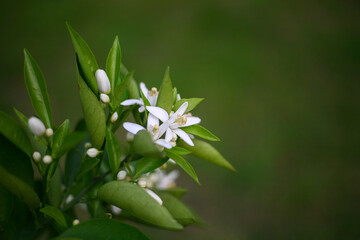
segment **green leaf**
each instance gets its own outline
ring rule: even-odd
[[[199,125],[193,125],[186,127],[182,127],[181,129],[187,133],[197,136],[210,141],[220,141],[220,139],[210,132],[210,131],[203,127]]]
[[[165,110],[169,113],[170,113],[172,108],[173,102],[173,90],[172,83],[170,77],[170,69],[171,68],[167,67],[162,84],[160,88],[159,94],[157,102],[157,106],[162,108]]]
[[[57,223],[66,228],[68,227],[67,224],[65,217],[61,211],[56,207],[50,206],[45,206],[45,207],[40,209],[40,213],[41,212],[49,216],[54,219]]]
[[[52,157],[55,158],[59,158],[60,156],[60,152],[61,148],[65,141],[67,136],[69,135],[70,127],[70,123],[68,119],[66,119],[58,128],[55,132],[53,136],[52,149]]]
[[[60,167],[58,167],[52,177],[49,186],[49,191],[47,195],[48,196],[49,204],[53,206],[58,207],[60,204],[62,197],[62,173]]]
[[[6,188],[1,185],[0,186],[0,225],[2,229],[6,226],[10,219],[13,211],[14,205],[14,199],[13,194],[6,189]],[[1,234],[0,236],[1,238]]]
[[[149,158],[145,157],[137,161],[137,165],[135,175],[134,177],[135,179],[141,176],[141,175],[152,171],[159,167],[160,167],[165,163],[166,163],[168,159],[166,158]]]
[[[129,93],[129,99],[138,99],[140,98],[139,91],[137,84],[135,80],[132,75],[131,75],[129,79],[128,89]],[[121,63],[121,69],[120,67],[121,73],[124,77],[125,76],[129,73],[126,67]]]
[[[0,133],[4,135],[7,139],[17,146],[20,149],[29,156],[33,155],[32,154],[32,146],[30,141],[24,130],[15,119],[14,119],[5,113],[1,111],[0,112]]]
[[[153,141],[148,131],[144,130],[140,130],[135,136],[134,139],[134,144],[133,144],[135,152],[143,156],[148,157],[156,158],[161,156],[161,151],[160,153],[159,149]]]
[[[93,219],[81,223],[75,226],[70,228],[59,236],[61,237],[55,239],[66,239],[63,237],[70,237],[83,239],[90,240],[150,240],[149,238],[134,227],[120,222],[116,220],[108,219]]]
[[[73,149],[82,142],[86,137],[86,133],[84,132],[74,132],[66,136],[66,137],[63,144],[62,144],[57,153],[57,157],[61,157],[64,154],[72,149]]]
[[[200,185],[200,183],[194,169],[193,168],[189,162],[188,162],[183,158],[179,155],[168,150],[169,149],[164,149],[165,152],[167,156],[176,162],[187,174],[191,177]]]
[[[38,197],[36,193],[32,188],[33,182],[33,171],[29,157],[15,146],[2,135],[0,133],[0,184],[2,185],[30,207],[33,208],[37,208],[40,202]]]
[[[108,55],[106,65],[106,72],[109,78],[111,86],[111,91],[114,95],[116,84],[120,76],[121,56],[121,52],[120,45],[117,35],[114,41],[113,45]]]
[[[84,75],[85,79],[84,79],[94,94],[98,94],[98,89],[97,82],[95,77],[95,73],[99,68],[95,58],[92,52],[87,44],[81,36],[67,23],[67,26],[71,36],[74,48],[76,52],[81,68],[82,72]]]
[[[177,198],[170,194],[162,191],[155,191],[155,192],[163,201],[163,206],[167,208],[167,209],[170,213],[175,219],[178,222],[184,226],[187,226],[191,224],[196,223],[197,218],[188,207],[184,204]]]
[[[192,156],[193,155],[207,161],[228,169],[232,171],[237,172],[236,171],[232,165],[213,147],[209,144],[203,141],[197,139],[193,139],[194,146],[191,146],[182,141],[179,141],[178,145],[192,152]]]
[[[123,181],[113,181],[107,183],[100,188],[98,192],[98,197],[102,200],[118,207],[127,211],[128,211],[136,217],[144,221],[149,223],[166,229],[173,230],[181,230],[182,226],[177,222],[173,218],[170,214],[165,207],[162,206],[155,200],[143,189],[137,185],[129,182]]]
[[[110,128],[106,128],[106,148],[108,155],[109,162],[110,168],[112,172],[113,177],[115,177],[118,172],[121,160],[121,153],[118,141],[117,141],[115,136],[112,132]]]
[[[115,92],[114,94],[114,98],[113,102],[114,108],[117,108],[122,100],[123,100],[127,89],[128,89],[129,83],[129,81],[132,77],[132,73],[128,73],[124,78],[120,84],[116,86]]]
[[[100,159],[96,158],[91,158],[87,156],[83,159],[85,160],[81,163],[79,171],[76,177],[76,179],[80,179],[83,175],[97,166],[100,161]]]
[[[189,150],[176,146],[174,147],[173,147],[170,149],[167,150],[169,151],[179,155],[184,155],[191,154],[191,152]]]
[[[173,89],[173,105],[176,103],[177,99],[177,89],[175,86]]]
[[[52,117],[51,108],[44,77],[38,65],[27,50],[25,48],[24,51],[25,60],[24,64],[25,82],[32,104],[36,112],[47,128],[52,127]]]
[[[204,100],[204,98],[183,98],[176,102],[173,108],[174,113],[184,102],[188,102],[188,106],[185,112],[186,113],[187,113],[193,110],[200,102]]]
[[[170,194],[179,199],[183,197],[188,191],[189,190],[179,187],[172,187],[174,188],[169,188],[165,190],[160,190],[158,191],[164,192]]]
[[[79,75],[79,88],[82,107],[86,124],[90,137],[93,147],[100,149],[102,147],[105,137],[106,121],[105,114],[98,99],[94,94],[88,87],[84,81],[83,81]]]

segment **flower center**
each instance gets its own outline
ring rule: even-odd
[[[151,96],[157,96],[158,94],[157,88],[153,87],[152,89],[148,91],[148,95]]]
[[[151,133],[153,137],[154,136],[158,133],[159,129],[159,127],[160,126],[156,125],[151,129]]]
[[[182,116],[178,114],[176,120],[175,119],[174,123],[178,123],[180,126],[185,125],[187,121],[187,117],[186,116]]]

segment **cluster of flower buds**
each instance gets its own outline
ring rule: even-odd
[[[109,79],[105,71],[101,69],[98,69],[95,73],[95,77],[97,81],[98,88],[100,92],[100,99],[102,103],[107,104],[110,102],[110,99],[108,95],[110,93],[111,87]]]
[[[44,135],[44,133],[47,137],[51,137],[53,134],[54,133],[52,128],[46,128],[44,124],[39,118],[33,116],[28,119],[28,125],[30,130],[35,136],[40,137]]]

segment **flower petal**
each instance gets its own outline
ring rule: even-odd
[[[194,117],[190,116],[192,117],[187,117],[187,120],[185,124],[180,127],[184,127],[193,125],[198,124],[202,121],[201,120],[199,117]]]
[[[146,109],[152,114],[163,122],[166,122],[169,118],[169,116],[167,112],[163,109],[159,107],[149,106],[147,106]]]
[[[158,96],[157,95],[153,95],[153,96],[148,95],[147,98],[151,106],[156,106]]]
[[[144,94],[147,99],[148,91],[148,90],[146,86],[142,81],[140,84],[140,88],[141,90]]]
[[[178,115],[182,116],[185,112],[188,106],[188,102],[184,102],[179,108],[171,117],[170,122],[174,122]]]
[[[172,146],[168,141],[167,143],[165,139],[159,139],[155,141],[155,143],[168,149],[171,149],[172,147]]]
[[[169,127],[166,131],[165,140],[168,142],[170,142],[173,137],[173,134],[171,129]]]
[[[169,125],[166,121],[165,123],[161,124],[158,131],[153,138],[154,140],[158,139],[166,132],[169,127]]]
[[[143,101],[136,99],[129,99],[127,100],[126,100],[122,102],[121,101],[121,105],[126,106],[137,104],[140,105],[144,105]]]
[[[156,125],[160,126],[159,125],[159,119],[154,116],[153,114],[149,113],[147,121],[147,129],[149,130],[151,129]]]
[[[176,129],[172,131],[176,134],[189,145],[191,146],[195,146],[194,145],[191,139],[187,133],[180,129]]]
[[[143,106],[141,106],[138,110],[140,113],[145,111],[145,107]]]
[[[123,122],[123,127],[129,132],[133,134],[136,134],[138,131],[146,129],[144,127],[140,125],[135,123],[125,122],[124,124]]]

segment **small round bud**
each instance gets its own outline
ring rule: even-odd
[[[92,158],[96,157],[99,153],[98,149],[94,148],[91,148],[87,150],[87,155]]]
[[[35,162],[39,162],[41,159],[41,154],[38,152],[34,152],[33,155],[32,155]]]
[[[110,102],[110,100],[109,96],[103,93],[101,93],[100,96],[101,101],[106,104]]]
[[[88,149],[92,147],[92,144],[90,142],[86,142],[84,145],[86,149]]]
[[[43,158],[43,162],[46,164],[50,164],[52,161],[52,157],[49,155],[45,155]]]
[[[110,83],[109,79],[105,71],[101,69],[98,69],[95,73],[95,77],[97,81],[99,91],[106,94],[110,93],[111,86]]]
[[[113,123],[116,121],[117,121],[118,117],[118,113],[116,111],[111,117],[110,121]]]
[[[123,170],[122,170],[118,172],[117,177],[118,180],[124,180],[126,178],[127,172]]]
[[[28,120],[28,122],[29,128],[34,135],[39,137],[43,135],[44,135],[45,131],[45,126],[43,122],[41,120],[36,117],[30,117]]]
[[[74,219],[72,223],[73,226],[75,226],[79,224],[80,223],[79,219]]]
[[[145,179],[141,179],[138,181],[138,185],[143,188],[145,188],[147,184],[147,181]]]
[[[47,137],[51,137],[53,134],[54,133],[52,128],[47,128],[45,132],[45,134]]]

